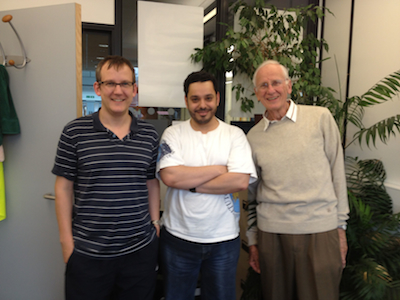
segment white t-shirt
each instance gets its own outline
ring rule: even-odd
[[[157,177],[161,169],[178,165],[191,166],[226,165],[229,172],[250,174],[250,183],[255,181],[257,177],[251,154],[251,149],[244,133],[239,127],[229,125],[219,120],[219,125],[216,129],[205,134],[198,131],[193,130],[189,120],[170,127],[165,130],[160,142],[159,155],[157,166]],[[239,233],[240,202],[237,193],[224,195],[193,193],[189,191],[169,187],[166,194],[162,221],[168,232],[180,238],[194,242],[203,243],[211,243],[224,241],[236,238]]]

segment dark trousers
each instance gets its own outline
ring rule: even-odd
[[[133,300],[152,300],[154,294],[157,271],[158,239],[156,236],[151,244],[136,252],[111,259],[98,259],[89,257],[78,253],[74,251],[67,264],[65,276],[65,284],[66,300]]]
[[[339,239],[337,229],[335,229],[327,232],[312,234],[276,234],[259,231],[258,240],[259,254],[263,295],[264,300],[339,300],[339,287],[342,271]]]

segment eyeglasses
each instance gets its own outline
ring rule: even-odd
[[[265,82],[258,86],[256,89],[261,91],[265,91],[271,86],[272,88],[276,88],[280,87],[283,83],[283,81],[281,80],[275,80],[270,83],[270,84]],[[287,81],[286,79],[285,81]]]
[[[131,88],[134,84],[134,82],[127,82],[117,83],[110,81],[98,81],[99,85],[104,85],[106,88],[111,89],[115,89],[118,84],[122,89],[127,89]]]

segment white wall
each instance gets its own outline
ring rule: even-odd
[[[2,11],[43,6],[60,4],[69,3],[77,3],[81,4],[82,14],[82,22],[97,23],[104,24],[108,24],[115,25],[114,0],[49,0],[35,0],[37,1],[29,0],[0,0],[0,7]]]
[[[360,95],[364,93],[377,82],[389,74],[400,69],[400,36],[397,31],[400,26],[400,2],[396,0],[381,0],[378,6],[375,0],[364,0],[355,2],[354,13],[354,19],[349,90],[349,96]],[[324,37],[330,46],[330,51],[325,57],[330,56],[331,60],[323,64],[323,83],[338,90],[338,83],[334,57],[336,56],[341,79],[341,84],[344,94],[346,87],[346,77],[347,67],[351,0],[327,0],[326,5],[336,16],[326,16]],[[346,154],[360,157],[361,159],[374,158],[382,160],[387,172],[386,186],[393,200],[395,212],[400,212],[400,161],[399,157],[400,149],[400,136],[393,138],[386,145],[377,141],[377,147],[369,149],[366,145],[353,144],[347,148]],[[364,125],[368,127],[383,119],[400,114],[400,97],[395,97],[392,101],[366,109],[364,120]],[[354,129],[350,125],[347,140],[352,140]]]

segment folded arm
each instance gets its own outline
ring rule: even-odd
[[[203,184],[196,187],[196,192],[200,193],[215,194],[228,194],[238,192],[247,189],[249,181],[250,174],[238,173],[229,173],[229,172],[212,179],[208,181]]]
[[[170,187],[179,189],[183,189],[187,190],[191,188],[197,187],[223,174],[227,173],[227,167],[220,165],[216,165],[197,167],[190,167],[181,165],[179,166],[175,166],[163,168],[159,172],[160,177],[165,184]]]

